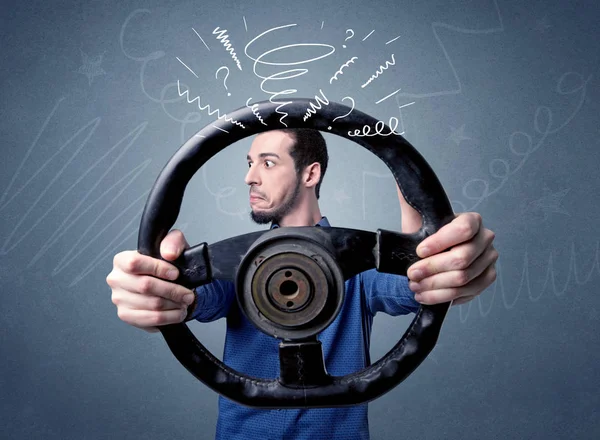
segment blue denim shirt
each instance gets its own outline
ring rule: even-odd
[[[322,343],[325,364],[329,374],[339,376],[356,372],[369,364],[369,342],[373,318],[378,311],[394,316],[417,312],[420,306],[414,299],[414,293],[409,290],[407,277],[381,273],[372,268],[345,281],[345,298],[340,312],[332,324],[319,334],[318,338]],[[367,404],[341,408],[294,409],[256,409],[245,407],[219,395],[219,414],[216,430],[216,440],[328,440],[332,439],[355,440],[369,439]],[[223,359],[228,366],[242,373],[261,378],[275,379],[279,374],[278,339],[268,336],[254,327],[238,309],[233,282],[215,279],[212,283],[196,288],[197,304],[193,317],[203,323],[226,317],[227,327]],[[324,216],[317,226],[330,227],[328,219]],[[361,302],[361,294],[365,300]]]

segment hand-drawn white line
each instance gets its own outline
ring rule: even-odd
[[[447,29],[459,33],[475,35],[482,35],[502,32],[505,30],[501,13],[498,5],[497,0],[494,0],[494,3],[500,26],[486,29],[468,29],[455,26],[444,23],[436,22],[432,23],[432,31],[436,40],[440,47],[449,66],[457,85],[454,89],[428,93],[402,93],[400,96],[414,98],[424,98],[442,96],[453,95],[462,93],[462,84],[452,61],[443,42],[438,33],[439,28]]]
[[[349,96],[345,96],[347,97],[342,98],[342,102],[347,99],[351,101],[352,105],[352,106],[349,112],[345,114],[335,117],[332,121],[333,124],[336,120],[341,119],[351,114],[355,107],[355,102],[353,98]],[[332,126],[328,126],[328,130],[331,130]]]
[[[206,43],[202,38],[198,32],[192,27],[192,29],[196,34],[198,37],[202,42],[206,48],[210,51],[210,49],[208,45]]]
[[[106,260],[106,258],[118,251],[124,242],[139,232],[139,227],[137,226],[124,238],[120,242],[113,246],[116,241],[125,233],[126,228],[135,223],[139,223],[139,218],[144,209],[142,207],[121,230],[121,232],[114,237],[98,254],[96,258],[89,263],[74,280],[70,283],[69,287],[73,287],[83,279],[90,273],[91,273],[96,266]]]
[[[225,113],[222,116],[219,109],[212,110],[209,104],[201,105],[200,97],[196,96],[195,98],[190,100],[189,94],[189,90],[181,91],[179,80],[177,82],[178,92],[179,96],[186,96],[186,101],[190,104],[197,100],[197,105],[200,110],[204,110],[207,109],[209,115],[217,114],[217,119],[224,119],[224,120],[245,129],[245,127],[243,124],[234,119],[230,117]]]
[[[250,108],[255,116],[261,123],[261,124],[266,126],[269,125],[265,123],[258,110],[259,106],[257,102],[251,106],[249,104],[252,98],[250,98],[252,97],[248,98],[245,104],[247,108]]]
[[[278,92],[267,91],[264,85],[268,81],[290,79],[301,76],[307,73],[309,69],[293,69],[280,72],[265,77],[257,73],[257,66],[260,64],[275,66],[294,66],[312,62],[326,57],[335,52],[335,48],[331,45],[316,43],[302,43],[280,46],[263,53],[259,57],[255,58],[248,54],[248,49],[254,42],[270,32],[281,29],[296,26],[296,24],[290,24],[272,28],[265,31],[253,38],[245,47],[244,51],[247,57],[253,61],[253,74],[262,80],[260,86],[262,91],[270,95],[269,101],[278,105],[275,111],[283,116],[279,120],[282,125],[287,126],[284,120],[288,115],[285,111],[280,111],[284,106],[289,104],[293,101],[287,101],[283,102],[274,100],[280,95],[289,95],[297,92],[297,89],[289,89]],[[262,58],[274,52],[295,47],[326,47],[332,49],[329,53],[306,60],[291,62],[271,62],[263,61]]]
[[[9,244],[17,231],[29,216],[29,215],[52,186],[62,175],[68,166],[78,155],[94,133],[100,122],[100,118],[95,118],[88,123],[77,132],[77,133],[67,140],[59,150],[60,151],[74,140],[79,134],[83,132],[91,126],[92,127],[79,146],[68,160],[64,161],[62,166],[45,187],[39,194],[35,201],[29,205],[29,209],[23,214],[17,224],[6,239],[0,251],[0,255],[5,255],[13,249],[28,235],[31,230],[27,231],[25,234],[21,234],[20,238],[13,245],[9,247]],[[51,160],[58,154],[56,153],[49,159]],[[46,164],[43,165],[45,168]]]
[[[403,110],[401,109],[414,104],[416,103],[414,101],[406,104],[400,105],[397,99],[396,99],[398,106],[399,110],[400,122],[402,129],[403,130],[397,134],[404,135],[405,133],[405,128],[402,111]]]
[[[101,54],[94,57],[90,57],[80,49],[81,54],[82,58],[82,65],[78,68],[77,73],[85,75],[88,79],[89,85],[91,86],[93,79],[97,76],[105,75],[106,73],[100,66],[103,60],[103,57],[105,52]]]
[[[390,117],[389,124],[390,132],[386,134],[383,133],[383,129],[386,127],[383,121],[377,121],[374,128],[375,130],[372,134],[370,131],[372,126],[368,125],[364,125],[361,129],[356,129],[353,131],[349,131],[348,135],[352,137],[366,137],[381,136],[400,135],[403,134],[395,131],[398,125],[398,119],[394,117]]]
[[[248,30],[245,16],[243,16],[243,18],[245,30],[247,32]]]
[[[73,217],[92,192],[104,178],[108,174],[107,170],[87,193],[83,199],[79,201],[62,223],[46,241],[30,261],[27,267],[31,267],[35,265],[40,258],[63,236],[67,233],[72,226],[95,206],[99,204],[103,197],[117,189],[119,190],[112,200],[105,205],[103,210],[95,216],[95,220],[91,223],[79,239],[66,254],[61,261],[60,266],[63,260],[77,248],[79,242],[84,239],[93,226],[98,222],[103,214],[115,203],[128,187],[132,185],[148,166],[152,159],[147,159],[115,182],[95,199],[88,204],[86,208],[77,215]],[[118,156],[110,166],[111,170],[120,158]]]
[[[504,285],[500,261],[496,263],[497,280],[493,287],[494,291],[490,298],[490,294],[482,294],[478,299],[479,310],[481,318],[487,316],[491,311],[496,299],[496,293],[500,288],[502,297],[502,304],[506,310],[510,310],[515,306],[522,295],[524,286],[527,290],[527,294],[530,302],[536,302],[540,300],[547,288],[549,281],[552,285],[552,291],[557,298],[564,295],[571,283],[572,275],[577,286],[581,286],[588,283],[592,276],[595,269],[600,275],[600,241],[597,241],[595,253],[595,259],[585,279],[580,279],[577,263],[577,256],[574,243],[571,244],[571,254],[568,266],[569,270],[567,277],[562,289],[557,289],[554,268],[554,258],[551,252],[548,259],[548,265],[544,282],[539,290],[539,294],[533,296],[529,273],[529,256],[527,250],[524,255],[523,268],[520,284],[517,292],[512,302],[508,302],[506,291]],[[459,306],[460,312],[461,323],[465,323],[468,318],[474,301],[470,301],[469,303]],[[489,298],[490,303],[486,311],[482,310],[482,297]],[[466,316],[463,317],[463,311],[466,307]],[[589,262],[589,257],[584,260]],[[567,265],[561,265],[562,269]],[[564,270],[558,271],[563,274]],[[510,289],[511,293],[515,289]]]
[[[316,114],[317,110],[322,108],[321,104],[325,105],[329,105],[329,101],[321,89],[319,91],[323,99],[316,94],[315,97],[316,104],[311,101],[309,106],[303,118],[305,122],[314,114]]]
[[[239,70],[242,71],[242,67],[240,62],[230,41],[228,40],[229,36],[226,29],[220,30],[218,26],[212,31],[213,35],[218,35],[216,38],[222,43],[224,47],[236,64]]]
[[[324,21],[322,21],[321,26],[321,30],[322,30],[324,25]]]
[[[178,57],[175,58],[185,67],[197,78],[199,78],[197,74]]]
[[[391,40],[390,40],[384,44],[386,44],[386,45],[391,43],[396,40],[400,38],[400,36],[398,36],[396,37]]]
[[[235,194],[236,189],[232,187],[223,188],[216,192],[211,190],[208,184],[207,171],[207,167],[203,166],[200,170],[202,174],[203,182],[205,188],[209,193],[209,194],[215,198],[216,206],[218,211],[226,215],[233,216],[237,216],[240,220],[244,220],[247,216],[248,210],[244,209],[236,212],[227,211],[222,206],[221,200]],[[181,144],[184,144],[188,138],[185,131],[187,125],[192,124],[195,126],[194,120],[190,119],[182,121],[180,128],[180,136]],[[196,134],[195,136],[203,137],[205,136]]]
[[[9,200],[6,204],[2,204],[7,196],[12,187],[19,175],[24,165],[27,161],[31,153],[37,144],[42,134],[45,130],[50,120],[58,108],[58,107],[65,97],[61,97],[56,103],[48,116],[44,122],[39,132],[30,146],[21,162],[17,168],[8,186],[0,198],[0,211],[15,197],[20,193],[25,186],[46,166],[48,162],[41,167]]]
[[[452,131],[448,138],[452,140],[457,146],[460,145],[461,142],[465,140],[471,140],[471,138],[465,135],[464,132],[465,128],[465,124],[458,128],[455,128],[451,126],[451,131]]]
[[[227,70],[226,71],[226,74],[224,79],[223,82],[225,89],[228,90],[228,88],[226,84],[226,81],[229,75],[229,68],[226,66],[222,66],[216,71],[215,76],[215,78],[218,79],[218,73],[223,69]],[[226,95],[231,96],[231,94],[229,91]]]
[[[369,34],[364,37],[362,41],[364,41],[368,38],[373,34],[375,30],[372,30]]]
[[[361,85],[361,88],[363,88],[370,84],[371,82],[377,78],[386,70],[392,65],[395,65],[394,53],[391,56],[392,61],[391,62],[386,60],[385,65],[386,66],[380,65],[379,67],[376,71],[365,83]]]
[[[226,130],[214,125],[211,125],[212,127],[221,131],[225,133],[230,133],[227,131]]]
[[[52,276],[56,276],[66,268],[76,259],[102,235],[106,231],[131,209],[134,206],[140,202],[145,200],[150,191],[149,188],[134,200],[107,223],[93,236],[87,240],[87,243],[81,245],[82,242],[99,221],[102,216],[110,207],[105,207],[74,244],[71,248],[61,259],[56,265],[52,272]],[[148,165],[152,159],[148,159],[135,168],[139,170],[126,186],[127,188],[131,183]],[[112,205],[119,196],[125,191],[124,187],[108,205]],[[140,212],[135,215],[133,220],[139,216]],[[127,225],[122,229],[126,229]]]
[[[121,28],[119,39],[119,41],[122,53],[129,59],[142,63],[140,70],[140,86],[143,94],[151,101],[160,104],[166,115],[171,119],[177,122],[183,122],[183,120],[176,117],[166,110],[165,104],[172,103],[177,103],[184,100],[181,97],[169,99],[165,99],[165,97],[170,88],[174,88],[177,84],[173,82],[168,84],[162,89],[160,98],[155,98],[149,94],[145,87],[145,71],[146,67],[150,62],[158,60],[165,56],[165,51],[155,51],[144,57],[136,57],[130,54],[125,50],[124,43],[124,35],[129,23],[134,16],[141,13],[150,13],[150,11],[145,9],[139,9],[133,11],[126,19]],[[201,117],[201,113],[195,113],[198,117],[199,121]],[[185,120],[189,119],[188,115]]]
[[[560,77],[557,83],[556,92],[561,95],[569,95],[581,91],[581,95],[574,111],[560,126],[553,128],[553,113],[551,109],[545,106],[538,106],[535,111],[534,118],[534,130],[541,135],[537,145],[533,145],[532,136],[527,133],[520,131],[513,132],[509,137],[509,147],[512,153],[523,158],[515,169],[511,170],[507,160],[496,158],[489,162],[489,171],[492,177],[500,180],[499,186],[490,192],[488,180],[476,178],[467,181],[463,186],[462,193],[465,198],[477,201],[468,209],[462,201],[452,201],[453,206],[462,211],[472,211],[483,201],[500,190],[508,180],[522,168],[530,156],[542,146],[549,135],[556,133],[566,126],[580,111],[586,99],[588,82],[592,79],[591,75],[585,80],[581,74],[573,72],[567,72]],[[564,83],[571,76],[578,77],[580,84],[570,89],[566,89]],[[517,150],[516,143],[517,138],[522,138],[526,143],[526,148],[524,152]],[[469,195],[469,189],[478,184],[482,189],[480,195],[476,196]]]
[[[570,216],[570,213],[561,206],[563,199],[570,190],[569,188],[556,192],[551,192],[546,187],[543,191],[547,194],[536,200],[529,203],[526,209],[526,212],[537,211],[542,211],[544,218],[544,222],[548,218],[550,213],[555,213],[564,214]]]
[[[377,101],[376,100],[376,104],[378,104],[391,97],[392,96],[396,95],[401,89],[397,89],[397,90],[384,97]]]
[[[69,223],[68,222],[92,193],[101,183],[118,162],[134,144],[146,127],[148,123],[142,123],[120,140],[86,170],[63,194],[47,211],[46,213],[38,218],[38,223],[43,220],[50,211],[74,188],[78,188],[82,180],[106,158],[114,151],[119,149],[126,139],[132,137],[129,141],[112,162],[72,210],[69,214],[40,248],[30,262],[28,267],[37,262],[40,257],[82,217],[86,213],[109,191],[114,187],[118,185],[130,174],[136,171],[137,168],[121,179],[88,205],[86,209],[82,212]],[[38,224],[37,223],[32,226],[31,230]],[[127,185],[132,183],[136,176]]]
[[[346,31],[346,35],[349,31],[351,34],[347,37],[345,38],[344,42],[349,40],[349,39],[353,38],[354,34],[354,31],[351,29],[347,29]],[[344,44],[341,46],[344,48],[346,48],[346,45]]]
[[[338,79],[338,75],[342,75],[343,74],[343,70],[345,67],[349,67],[349,65],[354,63],[354,62],[359,58],[355,56],[346,62],[347,63],[342,64],[338,71],[336,71],[334,75],[330,78],[329,83],[332,84],[333,80],[337,80]]]

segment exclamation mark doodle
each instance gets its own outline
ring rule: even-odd
[[[351,34],[343,41],[348,41],[350,39],[354,36],[354,31],[351,29],[347,29],[346,32],[347,35],[349,31]],[[346,45],[344,44],[341,46],[344,48],[346,48]]]

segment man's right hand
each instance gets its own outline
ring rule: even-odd
[[[185,320],[188,310],[188,306],[192,304],[195,298],[195,292],[173,282],[178,276],[178,269],[166,261],[140,254],[136,251],[124,251],[115,255],[113,262],[113,269],[106,278],[107,284],[112,288],[112,301],[117,307],[117,313],[120,319],[129,324],[150,332],[157,332],[159,326],[181,322]],[[178,258],[182,253],[189,246],[182,232],[178,230],[173,230],[161,241],[160,254],[166,260],[172,261]]]

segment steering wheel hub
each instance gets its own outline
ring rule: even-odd
[[[296,231],[289,231],[282,229],[274,229],[263,236],[252,246],[240,264],[237,289],[238,301],[243,312],[254,325],[268,335],[287,340],[303,339],[315,335],[328,326],[340,310],[344,294],[344,282],[339,268],[327,247],[317,242],[310,230]]]

